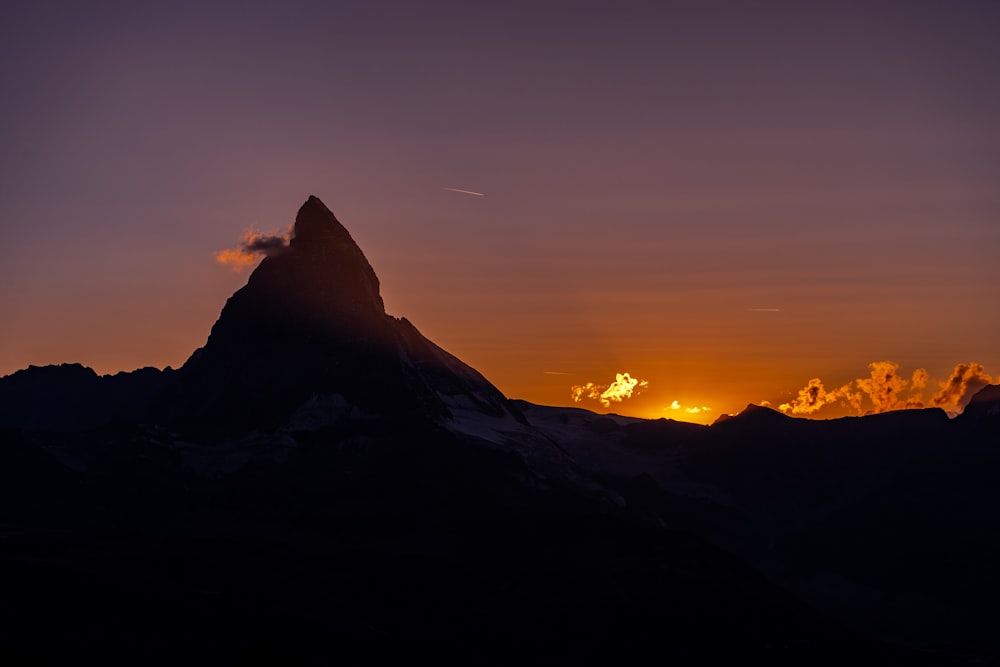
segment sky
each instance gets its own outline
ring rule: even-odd
[[[836,417],[908,402],[928,405],[959,363],[961,376],[979,383],[1000,373],[1000,4],[991,1],[601,2],[89,2],[5,0],[0,12],[0,376],[31,365],[79,361],[104,374],[146,366],[179,366],[205,340],[227,297],[245,283],[249,270],[218,263],[215,256],[249,232],[282,232],[310,193],[320,197],[354,236],[380,278],[388,312],[410,319],[426,336],[476,368],[510,397],[643,416],[706,422],[761,401],[799,416]]]

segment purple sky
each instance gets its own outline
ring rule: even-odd
[[[205,338],[226,298],[247,279],[212,259],[249,229],[282,230],[309,193],[321,197],[357,239],[381,279],[388,309],[479,369],[510,396],[568,404],[572,384],[610,383],[620,371],[649,381],[648,390],[613,410],[667,416],[672,401],[730,412],[750,401],[785,400],[815,376],[834,386],[867,374],[869,361],[894,360],[906,375],[921,366],[940,382],[956,363],[974,361],[1000,372],[1000,2],[892,2],[488,3],[342,2],[6,2],[0,8],[0,225],[0,375],[33,364],[80,361],[104,373],[146,365],[179,365]]]

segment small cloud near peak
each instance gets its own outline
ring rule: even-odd
[[[236,247],[225,249],[214,253],[215,260],[221,264],[228,265],[238,272],[253,265],[263,256],[272,256],[285,250],[288,246],[291,233],[291,228],[283,232],[279,233],[262,234],[252,229],[246,231]]]

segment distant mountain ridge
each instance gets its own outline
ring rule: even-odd
[[[71,432],[101,426],[115,419],[121,419],[138,422],[144,420],[151,400],[175,377],[176,371],[168,367],[162,370],[150,367],[100,377],[93,369],[77,364],[62,364],[42,367],[32,366],[0,379],[0,427]]]
[[[114,418],[157,424],[198,438],[219,439],[255,430],[267,432],[283,425],[299,410],[325,400],[342,401],[374,416],[440,421],[452,416],[452,410],[473,408],[493,416],[523,421],[516,406],[474,369],[425,338],[407,319],[391,317],[385,311],[377,276],[354,239],[321,200],[311,195],[297,212],[288,247],[271,249],[241,288],[226,303],[206,342],[178,370],[146,368],[102,378],[78,364],[26,369],[0,379],[0,426],[68,431],[98,426]],[[723,415],[714,424],[760,425],[788,420],[785,414],[752,404],[737,415]],[[983,412],[980,398],[971,411]],[[979,394],[991,396],[989,386]]]

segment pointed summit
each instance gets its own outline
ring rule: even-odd
[[[294,225],[294,243],[298,246],[323,243],[323,241],[335,238],[347,243],[354,244],[352,237],[323,202],[316,196],[310,195],[306,202],[299,208]]]
[[[265,259],[251,277],[248,285],[258,297],[284,302],[279,308],[296,321],[304,316],[312,320],[324,314],[331,317],[355,316],[362,312],[368,316],[384,315],[384,304],[380,294],[378,278],[363,253],[349,233],[320,199],[311,195],[297,213],[288,250]]]

